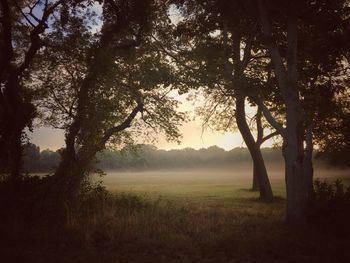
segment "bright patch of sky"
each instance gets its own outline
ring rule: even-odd
[[[102,22],[99,18],[98,20],[97,18],[96,23],[91,26],[91,32],[94,34],[100,32],[102,26]],[[102,12],[102,5],[98,3],[95,2],[92,7],[91,9],[96,13],[98,17],[101,16]]]
[[[184,18],[181,14],[179,9],[177,9],[175,5],[171,5],[168,12],[168,15],[172,23],[175,24],[175,25],[184,20]]]

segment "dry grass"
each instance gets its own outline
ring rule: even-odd
[[[347,237],[336,237],[323,234],[311,229],[295,230],[288,229],[284,223],[284,200],[278,200],[274,203],[265,203],[249,198],[224,202],[194,203],[183,201],[156,200],[130,194],[123,194],[115,196],[98,194],[85,200],[84,207],[74,212],[64,228],[54,229],[49,229],[44,226],[39,227],[28,236],[21,236],[21,244],[17,239],[2,247],[7,249],[2,254],[6,262],[126,262],[264,262],[348,262],[349,256],[345,254],[347,243]]]
[[[145,175],[139,174],[132,177],[112,177],[114,181],[120,183],[117,189],[107,180],[108,189],[119,190],[117,194],[112,194],[105,191],[94,191],[84,196],[76,210],[72,211],[65,224],[54,228],[43,222],[36,224],[29,222],[22,229],[14,223],[0,229],[3,242],[0,253],[0,262],[55,262],[114,263],[179,262],[296,262],[300,263],[321,262],[350,262],[350,256],[347,252],[349,237],[342,235],[338,236],[331,233],[324,233],[319,229],[311,227],[300,229],[292,229],[287,227],[284,222],[285,200],[281,196],[272,203],[265,203],[258,200],[258,194],[248,191],[250,180],[232,181],[225,175],[217,175],[216,180],[205,176],[199,181],[185,175],[181,178],[168,174],[166,178],[153,177],[154,181],[148,179],[151,174]],[[277,193],[283,193],[283,181],[273,177],[272,181]],[[141,194],[151,185],[155,191],[148,195]],[[133,179],[137,182],[131,190]],[[125,193],[120,190],[129,190]]]

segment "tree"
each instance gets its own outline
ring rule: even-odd
[[[312,158],[313,142],[312,137],[315,115],[321,108],[315,107],[315,100],[305,95],[308,91],[309,95],[315,93],[317,86],[323,86],[319,78],[324,78],[335,66],[341,58],[340,53],[327,43],[323,52],[327,52],[328,56],[323,56],[319,54],[312,58],[312,49],[317,47],[308,42],[298,48],[298,36],[301,31],[311,36],[316,32],[323,32],[322,40],[324,41],[335,32],[334,26],[340,26],[340,31],[344,27],[343,23],[332,24],[332,30],[327,32],[320,22],[311,21],[325,11],[327,19],[334,22],[334,18],[341,22],[347,17],[343,15],[346,10],[344,1],[338,1],[334,4],[325,1],[287,4],[283,3],[272,5],[267,5],[264,1],[260,0],[257,3],[262,30],[265,37],[265,44],[273,62],[274,72],[278,83],[279,93],[282,99],[285,112],[286,128],[276,121],[260,100],[260,104],[264,109],[264,115],[283,137],[283,154],[285,159],[287,198],[287,221],[293,224],[300,224],[305,223],[305,216],[306,202],[312,190],[312,181],[313,177]],[[298,61],[298,56],[303,57],[309,68]],[[300,68],[312,70],[306,74],[300,73]],[[273,25],[278,25],[279,32],[273,32]],[[328,100],[335,93],[330,90]],[[283,20],[287,20],[287,27],[284,26]],[[297,10],[305,10],[298,14]],[[338,12],[331,13],[334,9]],[[306,107],[308,103],[312,107]],[[299,43],[304,39],[300,38]]]
[[[261,70],[265,62],[258,59],[260,54],[256,57],[250,54],[259,51],[259,43],[254,41],[256,33],[256,18],[244,10],[240,3],[233,3],[229,1],[180,1],[179,9],[183,11],[184,21],[180,22],[177,28],[180,45],[179,57],[185,57],[180,64],[184,70],[183,75],[188,76],[188,82],[193,82],[192,86],[202,86],[209,99],[210,108],[205,113],[212,117],[213,113],[218,112],[215,116],[216,127],[220,129],[226,129],[232,127],[232,121],[234,120],[251,154],[255,169],[255,175],[259,175],[259,182],[260,198],[267,200],[273,200],[273,195],[260,147],[263,140],[260,125],[259,129],[259,139],[255,140],[246,119],[245,107],[247,98],[251,96],[255,86],[260,85],[262,76]],[[189,43],[187,47],[183,48],[185,42]],[[216,118],[220,114],[221,118]]]
[[[161,22],[151,18],[163,16],[163,10],[153,2],[146,1],[105,1],[103,9],[103,23],[100,34],[92,35],[88,28],[88,24],[84,19],[84,14],[72,16],[63,29],[57,20],[53,33],[56,37],[56,44],[46,50],[46,67],[39,66],[38,74],[42,85],[48,86],[49,93],[44,106],[48,111],[46,120],[53,125],[58,125],[66,130],[66,146],[62,154],[62,158],[54,176],[54,194],[65,201],[74,202],[80,189],[81,183],[89,171],[96,154],[109,145],[122,145],[129,142],[132,138],[132,134],[140,135],[150,133],[149,128],[157,132],[164,131],[168,139],[177,140],[180,135],[177,129],[177,125],[184,120],[184,116],[174,110],[178,103],[166,95],[171,89],[170,84],[175,82],[173,68],[168,64],[166,59],[153,45],[150,32],[157,29]]]
[[[286,176],[288,200],[287,218],[290,223],[300,223],[304,222],[305,203],[312,188],[312,169],[313,130],[317,131],[316,142],[325,142],[325,132],[320,132],[330,126],[324,125],[327,118],[346,119],[346,114],[328,114],[324,109],[333,105],[337,107],[337,113],[342,112],[343,107],[333,102],[344,96],[346,81],[339,85],[340,79],[344,79],[344,65],[348,68],[346,57],[348,53],[346,38],[348,16],[348,6],[346,1],[317,1],[297,2],[297,8],[286,3],[274,1],[269,3],[268,13],[263,1],[239,1],[235,3],[224,1],[203,1],[198,4],[191,1],[180,1],[185,8],[184,16],[196,22],[189,25],[186,32],[186,25],[179,28],[182,34],[191,39],[190,45],[197,51],[195,61],[200,62],[191,67],[204,71],[198,71],[201,78],[203,74],[210,86],[219,83],[223,85],[217,89],[233,97],[237,125],[253,155],[257,147],[246,123],[244,107],[246,98],[252,103],[258,106],[271,126],[283,137],[283,153],[286,163]],[[315,98],[321,89],[326,90],[326,99]],[[215,72],[216,78],[227,79],[221,82],[207,76],[208,72]],[[225,60],[221,60],[216,50],[223,51]],[[341,137],[341,148],[345,149],[346,139]],[[303,44],[297,47],[297,33],[302,33],[299,44]],[[227,87],[230,81],[233,85],[233,95]],[[320,15],[327,18],[324,22],[318,22]],[[214,93],[218,101],[227,101]],[[214,41],[221,38],[221,45]],[[211,51],[204,52],[209,46]],[[259,34],[261,27],[263,35]],[[326,107],[320,107],[324,102]],[[212,18],[209,14],[216,14]]]
[[[1,88],[0,97],[0,164],[1,170],[0,172],[10,176],[11,180],[15,183],[21,179],[21,158],[23,149],[24,131],[26,127],[31,128],[32,121],[36,113],[32,101],[32,95],[26,89],[23,83],[31,68],[32,63],[38,52],[45,44],[45,32],[48,27],[49,21],[53,14],[58,11],[59,7],[63,4],[64,0],[50,1],[35,0],[31,1],[16,1],[0,0],[0,7],[1,16],[0,39],[0,84]]]

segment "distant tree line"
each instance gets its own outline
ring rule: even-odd
[[[152,145],[147,145],[142,144],[131,147],[125,147],[119,150],[106,149],[98,154],[92,166],[105,171],[112,170],[142,170],[165,169],[178,169],[195,168],[218,167],[222,168],[251,162],[251,157],[248,149],[244,147],[237,147],[228,151],[216,146],[212,146],[208,148],[202,148],[198,150],[190,148],[166,150],[160,149]],[[23,163],[23,173],[50,173],[54,172],[60,162],[62,149],[55,151],[47,149],[40,151],[40,148],[34,144],[27,144],[24,150]],[[283,163],[283,158],[280,153],[281,149],[277,147],[275,148],[262,148],[262,152],[265,162],[270,163]],[[325,160],[318,158],[320,154],[316,153],[315,156],[318,162]]]
[[[197,150],[192,148],[188,148],[175,150],[162,150],[150,145],[139,145],[135,151],[129,151],[125,149],[121,151],[106,150],[100,153],[98,156],[97,166],[103,170],[116,169],[161,169],[194,168],[217,167],[223,168],[224,167],[246,162],[251,162],[251,157],[247,148],[238,147],[228,151],[216,146],[212,146],[208,148],[204,148]],[[280,149],[268,148],[264,148],[262,151],[266,161],[269,162],[283,162],[282,158],[280,154]]]
[[[54,151],[47,149],[40,151],[40,147],[33,144],[27,144],[24,149],[23,160],[23,168],[22,168],[24,173],[43,172],[53,172],[58,165],[61,159],[60,150]]]

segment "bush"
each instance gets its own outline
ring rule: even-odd
[[[331,183],[326,180],[322,181],[318,179],[314,181],[314,191],[309,200],[307,210],[308,224],[319,227],[324,231],[326,231],[341,235],[350,233],[350,186],[345,186],[342,181],[338,179]]]

